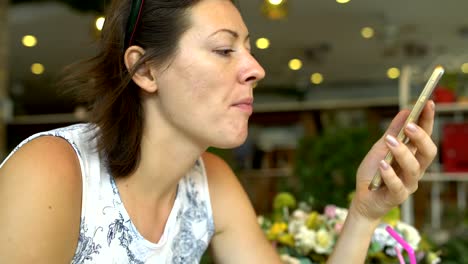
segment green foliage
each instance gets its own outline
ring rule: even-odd
[[[452,236],[447,242],[439,247],[441,251],[441,258],[444,264],[452,264],[468,263],[468,229],[466,229],[457,235]]]
[[[202,256],[201,261],[200,259],[200,264],[213,264],[214,262],[211,255],[210,251],[207,250]]]
[[[222,149],[213,147],[209,147],[206,151],[216,155],[225,161],[231,168],[235,170],[236,169],[236,165],[234,159],[232,150],[228,149]]]
[[[400,211],[399,207],[394,207],[384,216],[382,220],[387,223],[391,224],[395,224],[396,222],[400,220]]]
[[[439,86],[440,86],[453,91],[457,97],[462,96],[468,96],[468,89],[466,84],[468,84],[468,75],[460,72],[446,72],[441,78],[439,82]]]
[[[307,137],[300,140],[297,151],[295,167],[295,175],[299,178],[298,196],[302,200],[306,200],[310,197],[316,198],[316,206],[320,207],[326,204],[333,204],[343,207],[347,207],[348,203],[348,194],[352,192],[355,188],[355,180],[357,168],[364,157],[370,149],[375,140],[367,128],[344,128],[334,129],[328,128],[321,135],[314,137]]]
[[[274,210],[280,210],[285,207],[291,208],[295,208],[296,206],[296,201],[295,197],[291,194],[287,192],[281,192],[276,195],[273,202],[273,206]]]
[[[441,78],[439,82],[439,85],[449,89],[456,90],[457,86],[458,88],[459,80],[459,74],[456,72],[446,72]]]

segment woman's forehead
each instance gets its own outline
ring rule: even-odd
[[[232,2],[227,0],[202,0],[189,10],[189,20],[191,24],[190,29],[198,31],[198,34],[208,37],[221,29],[228,29],[236,32],[242,37],[248,34],[248,31],[242,18],[239,12]]]

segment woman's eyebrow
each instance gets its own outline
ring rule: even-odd
[[[219,33],[223,32],[227,33],[231,35],[235,38],[239,38],[239,33],[236,32],[236,31],[229,29],[225,28],[221,28],[223,29],[220,29],[211,34],[209,37],[211,37]],[[249,39],[250,37],[250,36],[248,33],[247,36],[246,35],[245,40]]]

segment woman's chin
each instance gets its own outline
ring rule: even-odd
[[[212,145],[214,147],[224,149],[230,149],[238,147],[244,143],[247,137],[247,132],[236,135],[234,135],[231,137],[228,136],[221,139],[217,142]]]

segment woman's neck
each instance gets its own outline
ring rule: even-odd
[[[165,200],[173,195],[177,188],[178,183],[194,165],[196,161],[208,146],[204,146],[175,127],[167,119],[150,100],[144,102],[145,112],[145,121],[141,144],[141,156],[135,172],[124,179],[125,183],[132,187],[131,192],[135,195],[141,196],[147,200],[155,202]]]

